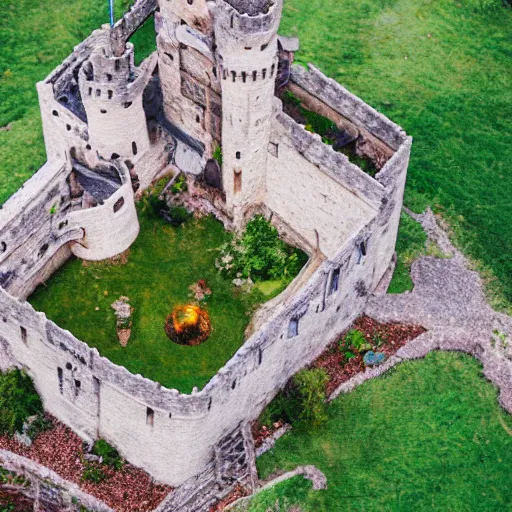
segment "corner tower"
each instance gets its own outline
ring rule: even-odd
[[[250,206],[263,202],[268,147],[270,136],[273,101],[278,63],[278,51],[277,34],[282,12],[282,0],[217,0],[215,15],[215,29],[217,48],[217,57],[220,69],[222,88],[222,126],[223,184],[226,197],[226,206],[233,216],[235,225],[238,229],[243,223],[244,214]]]
[[[143,92],[151,76],[152,59],[146,59],[144,67],[136,68],[134,64],[134,46],[127,42],[118,54],[114,53],[109,39],[110,28],[103,28],[105,36],[102,44],[96,47],[86,62],[80,67],[79,78],[80,92],[87,116],[90,146],[104,159],[119,158],[134,160],[149,150],[150,143],[145,114],[142,103]]]

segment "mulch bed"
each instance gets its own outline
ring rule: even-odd
[[[404,345],[426,331],[422,326],[396,323],[380,323],[370,317],[362,316],[353,323],[350,329],[356,329],[362,332],[369,343],[374,344],[373,339],[379,336],[383,343],[375,350],[384,353],[386,360],[393,355]],[[366,368],[363,361],[363,354],[346,361],[340,349],[337,341],[329,345],[326,349],[312,365],[312,367],[325,369],[330,377],[327,386],[327,392],[328,396],[344,382],[348,380],[358,373],[363,372]]]
[[[103,464],[102,469],[107,476],[105,480],[98,484],[88,481],[81,481],[84,468],[82,457],[84,453],[82,440],[70,429],[48,414],[54,425],[53,429],[40,433],[34,441],[30,448],[7,436],[0,436],[0,448],[10,451],[35,461],[52,470],[64,479],[76,483],[86,492],[101,500],[116,511],[123,512],[148,512],[156,508],[165,497],[173,490],[169,487],[155,483],[151,477],[146,472],[126,462],[121,470],[115,470]]]
[[[236,501],[238,499],[249,495],[250,493],[246,488],[238,484],[232,492],[222,500],[218,502],[214,505],[210,507],[209,512],[220,512],[224,511],[225,507]]]
[[[10,512],[31,512],[33,511],[34,504],[33,500],[26,497],[22,494],[18,492],[10,491],[5,491],[0,489],[0,510],[3,510],[4,508]]]

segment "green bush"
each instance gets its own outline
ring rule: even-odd
[[[103,463],[112,467],[117,470],[121,469],[123,465],[123,461],[119,453],[116,448],[115,448],[106,441],[102,439],[98,439],[94,444],[92,451],[93,454],[97,456],[102,457]]]
[[[28,375],[21,371],[16,369],[8,372],[4,374],[0,373],[0,434],[6,434],[13,435],[15,431],[21,431],[23,424],[29,416],[43,413],[43,408],[41,400],[34,387],[32,380]]]
[[[268,425],[281,420],[287,423],[301,425],[307,428],[314,428],[323,425],[327,420],[326,386],[328,381],[328,373],[323,369],[305,369],[295,375],[285,389],[269,404],[260,417],[259,421],[260,425]]]
[[[245,230],[241,236],[234,236],[230,243],[226,244],[222,249],[218,264],[222,272],[232,277],[250,278],[254,281],[261,281],[275,279],[290,279],[298,273],[307,260],[307,256],[300,250],[289,246],[279,238],[278,230],[261,215],[257,215],[247,223]]]
[[[82,481],[89,481],[97,484],[102,482],[108,477],[100,465],[90,462],[86,462],[82,476]]]
[[[186,179],[184,174],[181,174],[177,179],[173,185],[172,184],[171,190],[173,194],[176,194],[187,191],[187,186]]]
[[[357,329],[350,329],[345,336],[339,341],[339,349],[345,356],[348,359],[355,356],[354,352],[361,353],[367,352],[373,348],[371,344],[367,340],[362,332]]]
[[[212,156],[217,162],[220,168],[222,168],[223,160],[222,146],[217,146],[214,151]]]
[[[461,3],[477,12],[482,12],[495,10],[501,8],[505,5],[511,5],[510,0],[463,0]]]

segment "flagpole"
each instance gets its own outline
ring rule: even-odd
[[[110,19],[110,24],[112,28],[114,25],[114,0],[109,0]]]

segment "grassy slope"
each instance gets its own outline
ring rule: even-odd
[[[30,301],[37,310],[43,311],[60,326],[68,330],[114,362],[154,380],[169,388],[176,388],[183,392],[190,392],[194,386],[202,387],[243,343],[245,329],[249,321],[251,308],[264,298],[256,289],[249,295],[237,293],[230,280],[219,275],[214,263],[220,246],[227,241],[228,234],[220,223],[211,217],[190,221],[178,228],[173,228],[161,219],[155,219],[139,208],[141,233],[131,248],[126,265],[111,265],[103,263],[90,263],[84,266],[79,259],[68,263],[30,297]],[[188,287],[204,278],[213,292],[206,306],[212,322],[213,331],[207,342],[195,347],[181,346],[171,342],[164,333],[164,321],[174,306],[191,300],[191,293]],[[134,308],[132,336],[126,348],[121,347],[117,339],[114,313],[110,305],[122,295],[130,297],[130,303]],[[282,286],[274,289],[271,295],[275,295],[282,290]]]
[[[477,12],[470,6],[471,0],[348,0],[340,1],[310,0],[286,0],[281,33],[300,36],[301,46],[298,61],[302,63],[313,62],[324,71],[404,127],[415,138],[405,199],[407,205],[419,212],[429,204],[449,219],[459,245],[499,280],[493,284],[510,303],[512,299],[512,228],[512,211],[510,197],[512,190],[512,174],[508,169],[512,156],[512,146],[509,142],[512,115],[511,60],[512,10],[503,8]]]
[[[425,360],[402,364],[381,378],[366,383],[351,393],[336,400],[329,409],[330,420],[326,428],[311,432],[293,431],[277,442],[276,447],[258,460],[261,477],[266,477],[277,469],[291,470],[298,465],[313,464],[325,472],[329,483],[328,490],[316,492],[300,477],[263,494],[255,500],[249,510],[253,512],[263,512],[278,499],[284,504],[300,504],[302,511],[420,511],[424,510],[477,511],[511,510],[512,494],[509,481],[509,469],[512,464],[512,418],[498,407],[496,388],[480,379],[481,365],[469,356],[452,353],[432,353]]]

